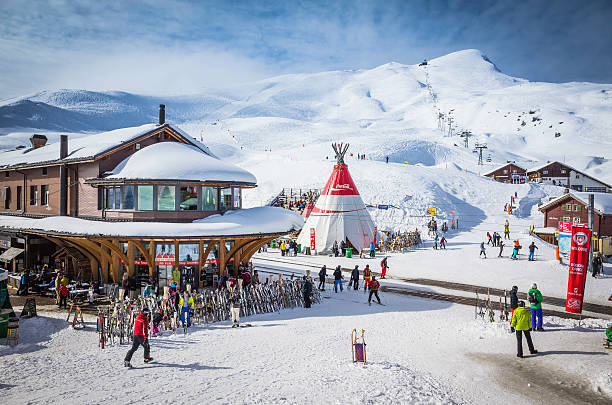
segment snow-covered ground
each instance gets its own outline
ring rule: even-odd
[[[311,404],[334,403],[462,403],[479,404],[502,403],[609,403],[612,397],[612,364],[609,359],[610,352],[600,346],[606,321],[599,320],[577,321],[546,317],[544,326],[547,332],[534,333],[534,343],[540,354],[516,359],[516,342],[507,325],[475,320],[472,307],[382,293],[383,306],[368,306],[364,292],[346,291],[336,294],[327,290],[321,303],[310,309],[296,309],[245,318],[253,327],[232,329],[228,322],[192,327],[187,335],[167,333],[151,340],[153,363],[143,364],[141,348],[133,358],[134,369],[124,369],[122,363],[128,345],[99,349],[93,316],[86,316],[87,329],[71,330],[62,313],[41,311],[39,317],[20,321],[22,343],[16,347],[0,346],[0,368],[9,372],[0,386],[5,403],[212,403],[290,403]],[[350,337],[352,328],[365,329],[368,364],[352,364]]]

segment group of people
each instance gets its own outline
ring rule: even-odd
[[[378,292],[380,284],[368,265],[366,265],[363,271],[363,286],[364,292],[369,292],[368,302],[371,306],[372,295],[376,298],[378,303],[381,304],[381,301]],[[359,284],[360,276],[359,265],[355,265],[354,269],[352,270],[350,279],[347,286],[348,290],[352,287],[353,290],[358,291],[360,283]],[[343,291],[343,276],[341,267],[339,264],[333,272],[334,282],[334,292],[338,294],[338,290]],[[327,269],[326,265],[323,265],[319,272],[319,282],[318,289],[325,292],[325,285],[327,273]],[[381,278],[385,278],[384,276],[388,268],[387,260],[385,257],[381,262],[381,264],[383,271]]]
[[[445,236],[442,236],[440,239],[438,234],[436,234],[434,240],[433,250],[438,250],[438,248],[446,250],[446,242]]]
[[[503,250],[506,245],[502,240],[501,235],[497,232],[493,232],[493,234],[486,232],[487,240],[486,246],[499,247],[499,252],[497,257],[502,257]],[[510,259],[514,260],[518,260],[519,251],[522,247],[520,244],[518,239],[513,241],[513,250]],[[529,247],[529,254],[528,261],[535,261],[535,252],[538,248],[533,240]],[[509,221],[506,219],[504,226],[504,239],[510,239]],[[479,257],[487,258],[486,252],[485,243],[481,241]]]
[[[539,353],[534,347],[531,335],[531,331],[544,331],[543,326],[543,320],[542,305],[543,297],[535,282],[527,293],[530,308],[528,311],[524,300],[519,300],[518,295],[518,286],[513,286],[510,292],[510,305],[512,310],[511,325],[511,331],[516,334],[517,344],[517,357],[523,357],[522,337],[524,334],[531,354]]]
[[[280,244],[281,256],[297,256],[298,250],[298,246],[296,241],[294,240],[287,240],[289,241],[282,240]]]

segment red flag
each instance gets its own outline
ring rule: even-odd
[[[587,273],[589,253],[589,248],[591,236],[591,230],[585,228],[573,227],[572,232],[569,269],[568,288],[566,302],[566,312],[581,314],[584,296],[584,290]]]

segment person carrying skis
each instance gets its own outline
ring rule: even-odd
[[[446,248],[446,240],[444,236],[442,236],[442,238],[440,240],[440,248],[445,250]]]
[[[180,314],[180,319],[183,324],[187,323],[187,327],[191,326],[190,323],[190,312],[195,309],[194,299],[189,294],[187,290],[185,290],[183,296],[180,297],[179,302],[179,307],[181,311]]]
[[[543,297],[541,293],[538,289],[536,283],[533,283],[530,290],[528,292],[530,307],[532,323],[532,329],[539,331],[544,331],[543,326],[543,315],[542,308],[541,304],[543,300]]]
[[[510,221],[506,220],[504,226],[504,239],[510,239],[509,222]]]
[[[359,272],[358,265],[355,265],[355,268],[352,270],[351,275],[351,281],[349,281],[349,289],[351,285],[352,282],[353,286],[353,288],[356,292],[358,290],[359,286]]]
[[[484,246],[484,242],[481,242],[480,248],[480,252],[479,257],[483,255],[484,255],[485,260],[486,258],[486,251]]]
[[[510,307],[512,312],[511,319],[512,320],[514,312],[514,311],[518,306],[519,299],[518,298],[517,294],[518,290],[518,286],[513,286],[509,293],[510,297]],[[511,332],[514,332],[514,329],[511,325]]]
[[[385,279],[387,270],[388,270],[387,257],[385,257],[381,262],[381,278],[384,279]]]
[[[239,295],[237,291],[235,290],[232,294],[229,300],[230,302],[230,308],[232,323],[233,321],[232,328],[240,327],[239,326],[240,314],[240,310],[241,304]]]
[[[144,350],[144,362],[147,363],[154,359],[150,356],[150,346],[148,340],[148,335],[149,319],[150,313],[148,308],[144,308],[136,318],[134,322],[133,344],[131,349],[128,352],[124,360],[124,366],[130,368],[132,367],[131,363],[131,358],[138,348],[139,346],[143,346]]]
[[[336,294],[338,291],[338,285],[339,287],[341,292],[343,291],[342,276],[341,267],[342,266],[338,265],[333,274],[334,276],[334,290]]]
[[[534,255],[535,253],[535,249],[538,249],[534,242],[532,241],[531,245],[529,245],[529,256],[528,260],[531,261],[535,261]]]
[[[322,265],[324,266],[320,269],[318,276],[319,274],[319,284],[318,289],[322,291],[325,291],[325,286],[326,276],[327,272],[326,265]]]
[[[373,296],[374,294],[378,302],[378,304],[382,304],[381,303],[378,293],[378,290],[380,286],[379,282],[374,278],[376,277],[372,275],[372,279],[370,283],[370,291],[368,299],[368,304],[371,305],[372,294]]]
[[[312,287],[312,283],[308,277],[304,276],[303,277],[303,290],[304,306],[305,308],[309,308],[311,307]]]
[[[493,241],[493,237],[491,236],[490,232],[487,232],[487,237],[488,239],[487,246],[490,244],[494,245]]]
[[[498,257],[502,257],[503,250],[504,246],[504,243],[500,240],[499,239],[498,245],[500,249],[499,252]]]
[[[530,334],[532,319],[529,311],[525,307],[525,301],[519,301],[518,306],[515,310],[512,317],[511,327],[515,329],[517,342],[517,357],[521,358],[523,357],[522,338],[524,332],[531,355],[539,353],[534,347]]]
[[[366,292],[370,284],[370,280],[372,275],[370,270],[369,265],[366,265],[363,272],[364,284],[364,292]]]

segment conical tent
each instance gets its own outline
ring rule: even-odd
[[[343,159],[349,145],[332,145],[336,154],[337,162],[332,173],[307,220],[298,239],[298,243],[304,246],[311,246],[311,233],[314,228],[315,249],[317,253],[329,252],[336,240],[340,246],[342,239],[357,249],[367,248],[374,239],[374,225],[365,205],[362,200],[349,172],[348,168]]]

